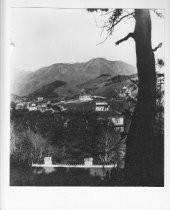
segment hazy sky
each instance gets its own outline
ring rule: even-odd
[[[12,70],[20,69],[33,71],[39,68],[50,65],[54,63],[65,62],[71,63],[78,62],[84,62],[96,57],[103,57],[109,60],[121,60],[126,62],[135,66],[136,62],[135,48],[134,41],[131,39],[115,47],[115,42],[134,30],[134,20],[132,19],[124,21],[116,28],[112,36],[105,42],[97,46],[95,46],[106,38],[106,32],[101,35],[101,28],[96,27],[96,22],[100,25],[102,25],[103,16],[99,13],[89,13],[84,9],[29,9],[13,8],[11,11],[11,40],[16,44],[11,57],[11,62]],[[152,15],[152,39],[153,47],[164,41],[164,20]],[[164,47],[157,52],[157,56],[164,57]]]

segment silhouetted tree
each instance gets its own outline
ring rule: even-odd
[[[152,50],[151,39],[151,22],[150,11],[147,9],[137,9],[128,11],[121,9],[110,10],[106,10],[106,14],[111,14],[108,21],[104,24],[103,29],[106,29],[107,33],[106,39],[112,34],[115,28],[120,22],[126,18],[135,18],[135,26],[134,31],[129,33],[128,35],[116,42],[116,46],[132,37],[135,42],[137,62],[137,67],[139,83],[137,102],[134,111],[129,133],[128,134],[127,140],[126,161],[125,168],[127,185],[154,185],[161,176],[157,175],[161,172],[157,168],[154,158],[156,154],[158,146],[154,141],[154,129],[155,125],[156,105],[156,78],[155,61],[154,52],[162,45],[161,43],[156,47]],[[162,17],[162,14],[153,9],[153,11],[160,17]],[[93,9],[88,10],[93,12]]]

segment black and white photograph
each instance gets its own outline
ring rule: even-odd
[[[0,136],[0,209],[5,210],[129,210],[169,210],[170,178],[169,156],[170,142],[170,114],[169,102],[170,74],[169,68],[170,42],[170,4],[169,0],[146,0],[140,1],[130,0],[6,0],[1,0],[0,5]]]
[[[165,54],[165,23],[166,14],[163,9],[137,8],[70,8],[44,7],[40,5],[35,7],[29,6],[11,6],[10,39],[10,133],[10,186],[75,186],[118,187],[129,186],[164,187],[164,96]]]

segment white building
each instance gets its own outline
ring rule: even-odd
[[[16,108],[15,109],[17,110],[25,108],[24,107],[24,103],[21,102],[16,104]]]
[[[95,111],[109,111],[110,107],[107,102],[96,102]]]
[[[52,158],[50,157],[45,157],[44,160],[44,165],[49,166],[53,165],[52,164]]]
[[[92,166],[93,164],[93,158],[91,157],[89,158],[84,158],[84,165],[88,166]]]
[[[86,94],[84,95],[80,95],[79,98],[80,101],[92,101],[93,100],[91,95]]]
[[[42,102],[43,101],[43,97],[39,97],[37,98],[38,102]]]
[[[35,103],[33,103],[28,107],[27,107],[29,111],[37,111],[37,107]]]
[[[28,108],[30,112],[31,111],[37,111],[37,107],[32,107],[32,106]]]
[[[43,108],[47,108],[47,104],[46,103],[42,103],[41,106]]]
[[[110,121],[114,124],[116,132],[117,131],[125,132],[124,131],[124,117],[122,116],[117,116],[113,117],[109,117]]]

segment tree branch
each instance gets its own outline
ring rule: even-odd
[[[109,33],[105,39],[101,42],[96,45],[97,46],[103,43],[108,39],[111,34]]]
[[[111,30],[119,23],[125,18],[131,16],[135,15],[134,14],[134,12],[130,13],[126,15],[122,16],[119,20],[118,19],[116,23],[112,24],[109,30]]]
[[[110,17],[108,22],[105,22],[103,26],[102,27],[98,26],[97,21],[96,23],[96,19],[95,22],[98,28],[102,28],[102,30],[100,35],[101,37],[104,31],[105,28],[108,33],[105,39],[101,42],[97,44],[97,46],[103,43],[108,39],[111,34],[112,36],[112,33],[114,29],[114,27],[118,24],[124,19],[130,17],[134,17],[135,12],[134,14],[134,12],[128,13],[130,12],[126,12],[127,14],[121,17],[122,14],[121,13],[117,14],[117,17],[115,14],[115,18],[113,15]],[[114,15],[114,10],[112,10],[107,12],[104,14],[108,14],[113,13]]]
[[[151,11],[152,11],[160,18],[164,18],[164,14],[162,12],[158,12],[160,11],[156,9],[151,9]]]
[[[129,33],[127,36],[121,39],[115,43],[115,45],[119,45],[120,43],[129,39],[130,38],[136,39],[135,38],[135,34],[133,33]]]
[[[157,49],[161,48],[162,47],[162,43],[159,43],[158,46],[151,50],[154,52],[158,50]]]

